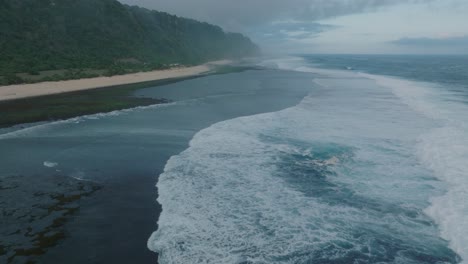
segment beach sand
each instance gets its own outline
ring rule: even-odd
[[[41,96],[93,89],[128,84],[167,79],[183,77],[193,76],[209,72],[215,65],[224,65],[231,62],[227,60],[223,60],[219,61],[214,61],[201,65],[190,67],[136,73],[107,77],[100,77],[83,79],[52,82],[45,82],[30,84],[24,84],[5,86],[0,86],[0,101],[13,100],[17,99]]]

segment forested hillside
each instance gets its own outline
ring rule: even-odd
[[[250,56],[258,53],[258,48],[247,38],[240,34],[224,32],[220,27],[164,13],[133,6],[124,5],[115,0],[0,0],[0,76],[4,76],[3,82],[13,83],[18,82],[17,73],[28,73],[36,76],[40,71],[61,70],[68,70],[65,75],[82,74],[80,69],[104,69],[108,75],[123,73],[128,69],[141,70],[161,68],[168,64],[177,63],[189,65],[217,59]]]

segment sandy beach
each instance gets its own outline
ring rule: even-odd
[[[190,67],[136,73],[107,77],[100,77],[84,79],[52,82],[45,82],[30,84],[24,84],[5,86],[0,86],[0,101],[12,100],[17,99],[41,96],[93,89],[121,85],[175,78],[191,76],[202,74],[210,71],[214,66],[227,64],[231,62],[227,60],[223,60],[219,61],[214,61],[201,65]]]

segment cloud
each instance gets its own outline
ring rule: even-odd
[[[245,31],[250,28],[265,25],[273,21],[284,20],[315,21],[327,18],[375,10],[381,7],[386,6],[412,2],[429,2],[421,0],[286,0],[189,0],[121,0],[121,2],[163,11],[212,23],[219,25],[228,30],[239,31]]]
[[[228,31],[244,33],[260,46],[263,51],[276,52],[300,52],[377,53],[417,53],[423,51],[427,53],[467,52],[466,37],[447,36],[443,41],[439,38],[401,38],[405,36],[419,35],[423,32],[437,37],[440,32],[454,32],[468,34],[462,26],[466,20],[463,11],[467,9],[466,0],[118,0],[124,3],[153,9],[218,25]],[[396,39],[390,43],[388,39]]]
[[[404,46],[413,46],[436,47],[440,46],[449,47],[468,47],[468,35],[466,36],[453,37],[433,38],[403,38],[390,42],[393,44]]]
[[[313,43],[317,37],[319,37],[321,33],[339,28],[338,26],[314,22],[291,20],[284,20],[280,21],[274,21],[266,25],[257,27],[251,30],[248,30],[246,33],[251,36],[256,43],[260,44],[263,50],[267,52],[290,52],[295,50],[300,46],[313,46]]]
[[[268,25],[263,27],[259,27],[254,30],[249,32],[253,35],[258,35],[263,38],[270,39],[276,39],[280,40],[285,39],[300,39],[311,38],[315,37],[321,33],[330,30],[332,30],[339,27],[338,26],[319,23],[314,22],[296,21],[275,21]],[[263,34],[259,33],[263,32]]]

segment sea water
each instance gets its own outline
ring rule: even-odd
[[[314,74],[314,83],[310,85],[308,95],[297,105],[280,111],[237,118],[217,123],[197,133],[186,150],[170,158],[157,184],[162,212],[158,222],[159,228],[148,241],[148,248],[159,253],[159,263],[456,263],[468,261],[468,122],[468,59],[464,57],[360,56],[297,56],[263,61],[260,65],[280,71],[296,71]]]
[[[17,175],[22,181],[17,181],[20,187],[10,190],[8,200],[34,195],[22,191],[36,189],[39,195],[29,203],[21,203],[21,211],[33,210],[57,191],[51,183],[51,190],[42,186],[29,186],[31,178],[50,180],[51,175],[66,182],[70,178],[94,182],[103,188],[79,202],[80,209],[68,216],[64,228],[67,238],[58,242],[56,246],[48,248],[43,256],[37,256],[37,263],[65,263],[69,264],[94,263],[157,263],[157,255],[146,247],[147,239],[156,228],[160,208],[156,202],[157,192],[154,186],[168,159],[186,149],[189,142],[198,131],[218,122],[238,117],[277,111],[296,105],[306,96],[313,81],[313,74],[272,70],[261,70],[207,76],[154,87],[149,87],[136,91],[136,96],[169,99],[173,103],[149,106],[73,118],[67,120],[21,125],[0,131],[0,189],[8,184],[8,179]],[[7,226],[29,237],[32,232],[19,222],[19,226]],[[7,245],[18,242],[11,241],[10,232],[4,235],[0,233],[0,244]],[[32,228],[43,225],[41,219],[37,218],[28,223]],[[5,207],[14,204],[6,203],[0,198],[0,211],[5,211]],[[5,212],[16,210],[10,207]]]

